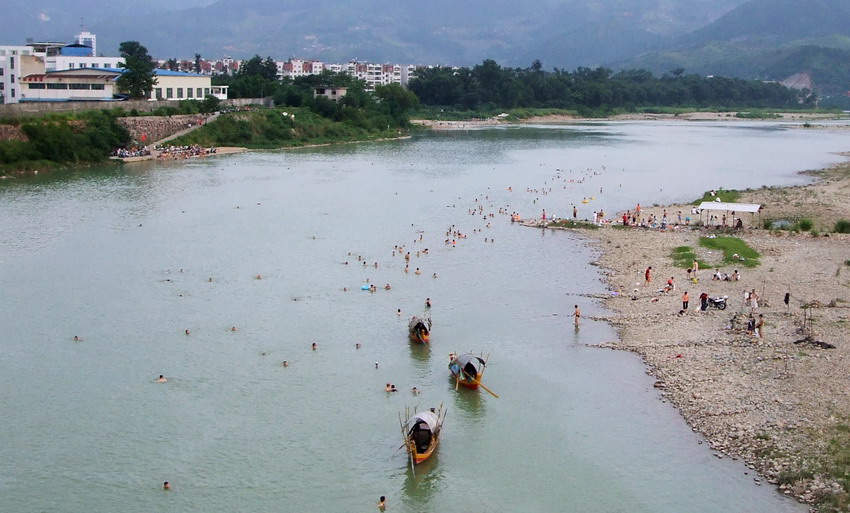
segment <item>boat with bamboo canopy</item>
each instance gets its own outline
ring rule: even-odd
[[[409,408],[405,409],[405,421],[399,417],[404,442],[403,446],[406,448],[412,465],[420,464],[432,456],[439,443],[443,423],[446,415],[446,411],[441,403],[439,409],[432,408],[416,414],[415,409],[411,415]]]
[[[448,366],[451,373],[455,380],[456,388],[460,385],[475,390],[481,387],[496,398],[500,397],[481,383],[487,360],[484,356],[477,356],[471,353],[466,353],[458,355],[450,352],[449,357],[450,361]]]
[[[432,324],[431,318],[429,318],[413,316],[410,321],[408,327],[410,340],[417,343],[428,344],[430,340],[430,331]]]

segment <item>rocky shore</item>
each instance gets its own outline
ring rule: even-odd
[[[829,233],[840,218],[850,220],[850,163],[816,173],[820,180],[809,186],[743,191],[739,202],[764,204],[764,215],[772,219],[812,219],[813,228],[810,232],[778,231],[750,225],[733,233],[759,252],[761,264],[753,268],[723,264],[721,252],[700,247],[700,238],[718,233],[714,229],[687,227],[663,231],[646,228],[605,226],[597,230],[580,230],[601,249],[598,264],[603,268],[610,291],[603,301],[612,314],[601,318],[617,327],[620,339],[603,344],[604,348],[632,351],[642,356],[664,399],[677,407],[693,430],[702,434],[717,454],[743,460],[757,477],[779,487],[782,492],[823,511],[850,511],[850,290],[850,234]],[[675,247],[691,246],[701,260],[713,266],[699,271],[698,282],[689,281],[685,268],[675,266],[671,255]],[[700,293],[728,297],[728,309],[699,311]],[[749,313],[765,316],[763,339],[745,332]],[[716,268],[730,276],[736,268],[742,273],[739,281],[712,280]],[[744,292],[755,289],[761,299],[758,309],[744,301]],[[682,314],[682,293],[687,290],[690,297],[689,309]],[[690,211],[691,205],[666,206],[667,212]],[[676,287],[670,292],[659,292],[671,276]],[[652,265],[653,281],[645,284],[645,269]],[[643,210],[661,216],[662,206]],[[526,224],[541,225],[534,219]],[[790,293],[788,307],[783,301]]]

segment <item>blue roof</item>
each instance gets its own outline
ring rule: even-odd
[[[159,69],[154,70],[155,75],[162,76],[170,76],[193,77],[205,77],[206,75],[191,73],[181,72],[169,70]]]
[[[191,73],[181,72],[168,70],[158,69],[154,69],[154,74],[157,76],[166,76],[189,77],[206,77],[206,75]],[[127,68],[83,68],[86,69],[90,69],[98,71],[104,71],[118,73],[123,73]]]

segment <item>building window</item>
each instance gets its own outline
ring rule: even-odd
[[[193,98],[193,92],[194,92],[193,88],[189,87],[191,88],[187,88],[187,98]]]
[[[178,99],[182,99],[183,97],[183,88],[181,87],[182,88],[177,88],[177,97]]]
[[[196,91],[196,96],[199,98],[203,97],[203,89],[201,88],[197,88]]]
[[[58,90],[63,90],[68,89],[68,84],[64,83],[47,83],[46,86],[47,89]]]
[[[69,69],[73,69],[75,68],[75,64],[73,63],[69,63]]]
[[[76,90],[89,90],[90,88],[90,84],[84,83],[70,83],[69,85],[69,89]]]
[[[5,72],[4,68],[0,67],[0,76],[2,76],[6,73]]]
[[[157,100],[162,100],[163,96],[162,95],[162,88],[155,88],[155,96]]]
[[[105,90],[105,85],[103,84],[91,84],[90,87],[93,90]]]
[[[13,69],[15,68],[15,59],[12,55],[12,57],[9,57],[10,66],[9,67]],[[15,53],[13,50],[13,54]]]
[[[16,97],[15,89],[13,88],[9,91],[11,91],[11,97],[14,98]]]
[[[210,95],[210,88],[204,88],[204,94],[205,96]]]
[[[11,83],[15,83],[15,76],[16,75],[12,74],[10,76],[10,81]]]
[[[43,83],[31,83],[27,85],[29,89],[42,89],[40,90],[46,89],[45,84]]]
[[[171,88],[166,88],[166,98],[169,99],[173,98],[173,89]]]

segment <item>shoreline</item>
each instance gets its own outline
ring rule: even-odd
[[[618,340],[592,347],[631,351],[640,355],[664,400],[675,406],[692,430],[701,434],[717,456],[739,459],[764,480],[803,503],[846,507],[850,498],[842,473],[847,471],[843,453],[834,446],[850,447],[850,329],[850,234],[828,233],[838,219],[850,219],[850,161],[816,172],[802,172],[818,177],[813,184],[742,191],[738,202],[765,204],[763,217],[796,219],[805,214],[822,235],[773,231],[754,225],[732,233],[760,253],[761,265],[753,268],[720,264],[718,251],[700,247],[699,238],[717,232],[708,228],[661,231],[647,228],[615,228],[613,224],[593,230],[574,229],[600,251],[594,264],[601,267],[609,292],[601,301],[609,314],[592,318],[610,323],[618,332]],[[738,329],[735,322],[745,318],[753,309],[744,303],[743,292],[755,289],[764,301],[753,313],[765,315],[765,338],[757,338]],[[675,247],[689,246],[712,268],[699,270],[699,283],[689,282],[684,268],[675,266],[670,255]],[[700,293],[729,297],[727,310],[698,311]],[[643,215],[667,211],[673,219],[679,210],[690,213],[691,204],[643,208]],[[740,282],[711,280],[716,268],[726,274],[741,270]],[[808,335],[837,347],[829,350],[801,340]],[[676,288],[670,293],[657,292],[672,275]],[[652,283],[645,284],[644,269],[651,265],[655,274]],[[681,316],[683,291],[690,294],[689,309]],[[809,330],[801,329],[804,313],[810,315]],[[542,227],[540,220],[527,220],[522,224]],[[790,294],[788,307],[782,302],[786,293]]]
[[[601,118],[574,116],[566,114],[559,114],[535,116],[517,121],[506,121],[495,118],[447,121],[423,119],[410,120],[412,124],[440,131],[465,130],[497,126],[532,124],[565,124],[587,122],[646,121],[727,121],[744,122],[748,121],[783,122],[797,122],[826,121],[838,119],[847,119],[846,115],[810,113],[776,113],[780,118],[740,118],[735,115],[739,112],[689,112],[678,114],[665,114],[639,113],[621,114]],[[819,125],[814,126],[818,128],[823,128]]]

